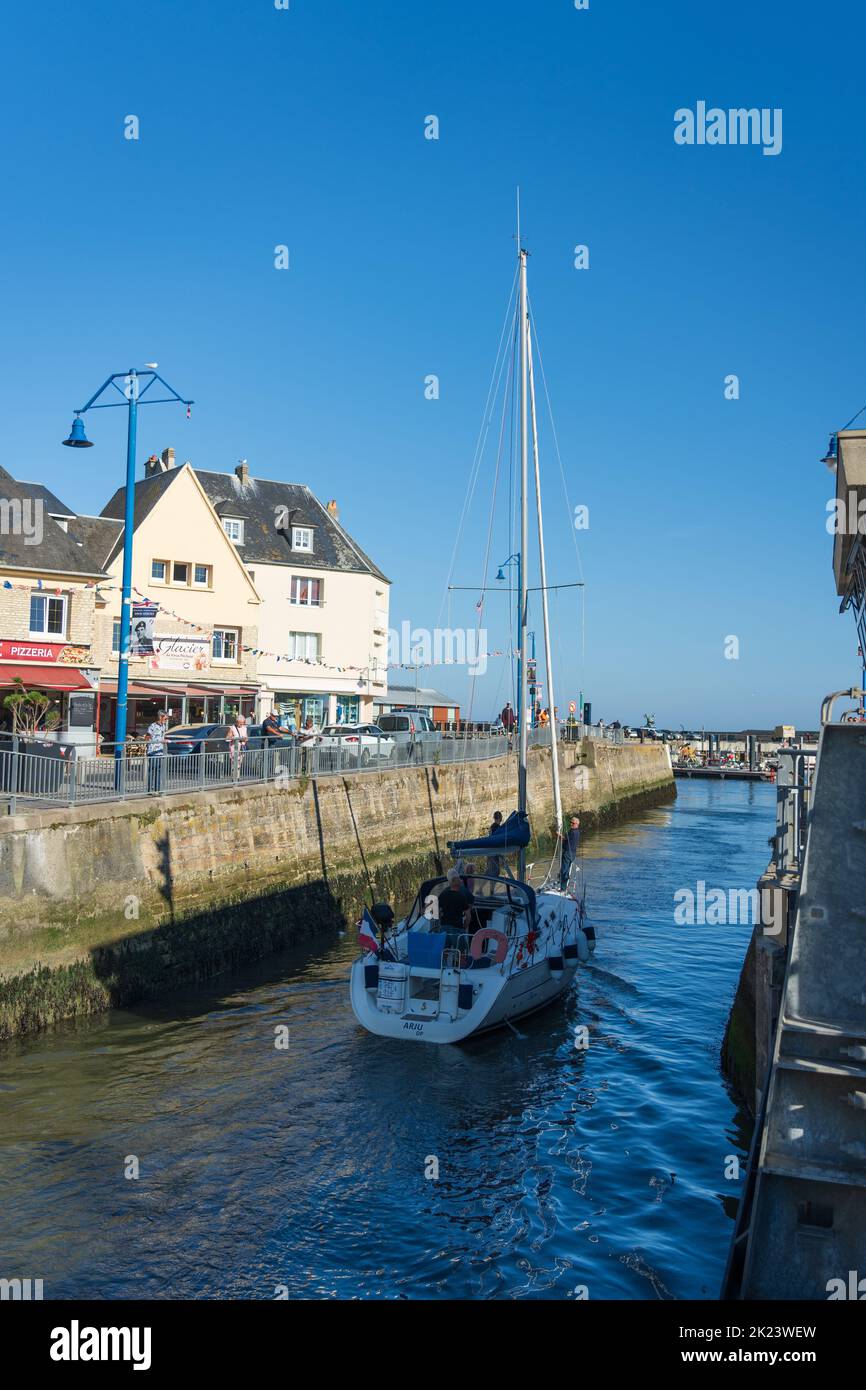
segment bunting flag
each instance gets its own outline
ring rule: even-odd
[[[241,644],[241,652],[254,656],[291,664],[308,666],[338,673],[356,673],[369,672],[369,665],[340,664],[323,662],[309,657],[302,657]],[[212,626],[196,623],[164,605],[161,597],[154,600],[132,585],[132,592],[141,603],[156,605],[161,613],[195,632],[208,636],[212,636]],[[452,659],[447,658],[438,662],[389,662],[380,664],[379,670],[424,670],[442,666],[462,664]],[[85,590],[98,589],[98,596],[111,592],[119,592],[123,586],[99,581],[86,581],[79,586]],[[519,652],[516,648],[491,650],[473,657],[473,661],[494,658],[519,658]],[[34,583],[17,584],[5,579],[2,583],[3,589],[32,592]],[[46,590],[47,582],[38,577],[35,582],[38,590]],[[55,594],[62,595],[65,590],[61,587],[51,588]],[[480,612],[484,601],[479,598],[475,608]]]

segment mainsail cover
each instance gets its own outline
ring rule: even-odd
[[[485,852],[491,855],[508,853],[524,848],[529,844],[531,833],[527,812],[514,811],[503,823],[495,833],[480,838],[448,842],[448,848],[454,854]]]

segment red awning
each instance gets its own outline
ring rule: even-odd
[[[129,681],[128,692],[129,697],[156,697],[161,695],[178,696],[189,695],[197,697],[207,695],[217,697],[223,695],[258,695],[260,687],[247,684],[237,684],[173,683],[169,681],[146,683],[139,681]],[[114,696],[117,692],[117,679],[109,678],[100,681],[100,691],[102,695]]]
[[[196,696],[205,695],[232,695],[245,694],[254,695],[259,693],[260,687],[245,685],[210,685],[198,684],[189,686],[188,693]]]
[[[187,687],[183,685],[172,685],[168,683],[148,685],[138,682],[130,681],[128,685],[128,697],[157,697],[164,694],[184,696],[187,692]],[[101,681],[100,690],[103,695],[117,695],[117,683],[115,679]]]
[[[67,691],[80,690],[95,690],[90,681],[78,670],[72,667],[65,668],[54,666],[1,664],[0,669],[0,687],[12,686],[17,678],[22,680],[26,686],[47,690]]]

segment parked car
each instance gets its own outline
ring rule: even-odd
[[[175,725],[166,731],[166,753],[172,755],[191,755],[203,752],[227,752],[229,747],[227,739],[228,725],[224,724]]]
[[[442,735],[426,712],[416,709],[406,709],[380,715],[377,721],[378,727],[398,745],[423,743],[425,750],[428,746],[442,744]]]
[[[390,761],[396,752],[395,740],[375,724],[336,724],[326,726],[316,738],[320,750],[341,749],[350,761],[362,766],[369,766],[374,760]]]

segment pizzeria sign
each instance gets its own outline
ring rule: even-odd
[[[90,661],[89,648],[65,644],[29,642],[7,639],[1,639],[0,644],[0,659],[42,663],[58,663],[66,665],[88,665]]]

